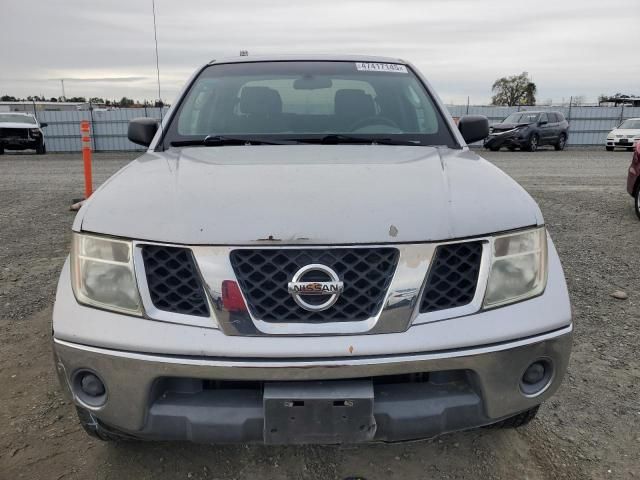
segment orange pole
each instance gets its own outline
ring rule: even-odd
[[[84,169],[85,191],[85,199],[88,199],[92,193],[92,171],[90,129],[89,121],[83,120],[81,123],[80,127],[82,146],[82,150]]]

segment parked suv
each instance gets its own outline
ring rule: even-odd
[[[35,149],[37,154],[42,154],[46,153],[46,147],[42,128],[46,127],[47,123],[40,123],[32,114],[16,113],[0,113],[0,154],[4,154],[5,149],[16,150]]]
[[[53,317],[55,362],[62,386],[72,397],[86,432],[102,439],[134,438],[188,440],[202,442],[328,443],[411,440],[489,424],[510,427],[526,424],[559,386],[568,364],[573,321],[562,267],[537,204],[515,181],[466,147],[488,135],[486,117],[461,117],[458,129],[429,84],[411,64],[392,58],[341,56],[297,56],[218,60],[201,67],[191,78],[159,128],[154,119],[135,119],[129,124],[129,139],[149,149],[107,181],[84,204],[74,221],[71,252],[60,277]]]
[[[533,152],[537,150],[539,146],[548,145],[553,145],[556,150],[564,150],[568,137],[569,124],[561,112],[522,111],[510,114],[507,118],[491,127],[489,137],[484,141],[484,146],[492,151],[497,151],[503,146],[513,151],[517,148]]]
[[[618,126],[608,133],[605,144],[606,151],[613,151],[617,147],[625,148],[628,151],[633,151],[634,147],[640,143],[640,118],[631,118],[624,121]]]

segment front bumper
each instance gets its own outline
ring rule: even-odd
[[[262,393],[276,382],[284,382],[288,391],[303,392],[309,388],[309,384],[296,382],[322,381],[328,390],[349,386],[351,381],[368,382],[373,388],[372,399],[374,422],[369,440],[396,441],[432,437],[443,433],[489,424],[538,405],[556,391],[567,368],[571,347],[572,326],[525,339],[481,347],[417,354],[329,359],[226,359],[192,356],[174,356],[130,352],[85,346],[53,338],[57,372],[62,385],[78,406],[87,410],[106,428],[112,428],[140,438],[184,440],[221,443],[262,442],[273,437],[265,434],[265,398]],[[93,371],[102,379],[106,387],[105,402],[98,406],[86,404],[78,390],[75,374],[83,370]],[[529,364],[542,359],[552,366],[552,375],[537,395],[525,395],[520,388],[520,380]],[[423,374],[421,382],[403,382],[398,375]],[[331,444],[355,438],[333,436]]]
[[[486,148],[513,147],[522,148],[526,146],[527,142],[527,136],[522,136],[521,132],[516,131],[512,132],[492,134],[484,140],[484,147]]]
[[[607,139],[606,142],[606,146],[609,147],[630,148],[635,147],[636,143],[637,145],[638,140],[628,139],[621,139],[615,138],[617,139]]]
[[[7,149],[23,150],[24,149],[35,149],[40,146],[42,142],[41,138],[37,139],[31,138],[15,138],[6,138],[0,139],[0,146]]]

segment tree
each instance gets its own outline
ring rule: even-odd
[[[122,97],[120,101],[119,100],[119,105],[121,108],[125,108],[130,107],[134,104],[134,101],[133,100],[126,97]]]
[[[0,101],[7,102],[14,102],[19,101],[16,97],[8,95],[4,95],[0,97]]]
[[[514,75],[497,79],[492,86],[492,105],[510,106],[521,105],[535,105],[536,101],[535,95],[537,91],[535,83],[530,80],[527,71],[518,75]]]
[[[66,101],[76,103],[86,103],[87,101],[85,97],[69,97],[71,98],[67,98]]]
[[[101,104],[105,103],[103,98],[98,97],[93,97],[88,100],[93,104]]]
[[[49,100],[49,102],[58,102],[58,99],[55,97],[51,97]]]
[[[586,97],[583,95],[574,95],[571,100],[572,106],[579,106],[583,105],[586,101]]]

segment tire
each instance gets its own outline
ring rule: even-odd
[[[0,147],[0,155],[4,155],[5,151],[4,153],[4,147]]]
[[[606,151],[614,151],[614,147],[610,146],[606,146],[605,149],[606,147]]]
[[[107,442],[115,442],[132,440],[133,438],[111,429],[107,429],[89,412],[81,408],[76,407],[77,414],[80,424],[88,435],[99,440]]]
[[[554,147],[556,151],[561,151],[565,149],[566,145],[566,141],[567,139],[566,134],[562,133],[561,133],[555,145],[554,143]]]
[[[500,147],[494,146],[490,146],[492,147],[488,147],[490,151],[495,152],[499,151],[500,149]]]
[[[530,409],[508,418],[502,420],[496,423],[492,424],[488,426],[489,428],[502,429],[518,428],[526,425],[532,421],[536,416],[539,409],[539,405]]]
[[[46,145],[43,143],[42,143],[36,147],[36,154],[41,155],[47,154],[46,153]]]
[[[626,147],[626,151],[631,152],[633,152],[634,148],[632,147]]]
[[[539,144],[539,136],[535,133],[533,133],[529,138],[526,148],[528,152],[533,152],[537,151]]]
[[[634,198],[635,210],[637,216],[640,220],[640,184],[639,182],[637,186],[636,186]]]

